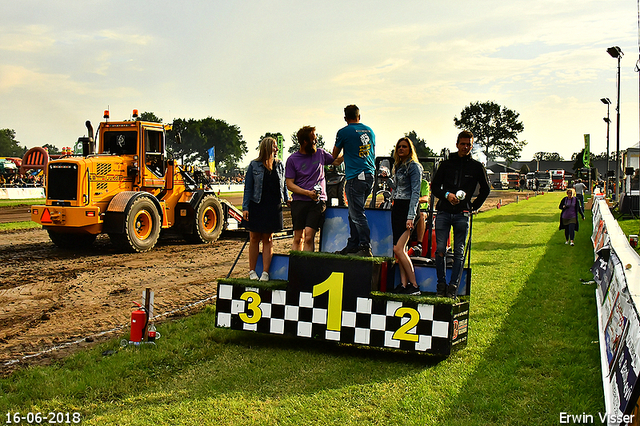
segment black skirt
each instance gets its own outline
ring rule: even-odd
[[[281,188],[277,172],[274,170],[270,171],[266,170],[264,175],[261,200],[258,204],[250,200],[249,207],[249,225],[248,227],[251,232],[264,233],[271,233],[280,231],[283,227],[283,220],[281,194]]]
[[[408,214],[409,210],[410,200],[406,199],[395,199],[392,206],[391,213],[391,220],[393,236],[393,245],[396,245],[398,241],[404,232],[407,231],[406,224]],[[414,224],[415,222],[415,217],[418,216],[414,216]]]

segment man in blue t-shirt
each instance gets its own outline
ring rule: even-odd
[[[370,230],[365,213],[365,205],[367,198],[371,192],[373,184],[373,174],[375,170],[375,135],[371,128],[361,123],[359,111],[357,105],[349,105],[344,109],[347,126],[338,131],[332,156],[336,159],[343,150],[346,176],[346,193],[348,205],[348,217],[350,229],[350,235],[346,247],[339,251],[339,254],[371,257]]]

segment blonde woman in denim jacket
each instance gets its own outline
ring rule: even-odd
[[[278,150],[276,139],[267,137],[261,140],[259,148],[259,156],[249,164],[245,178],[245,183],[243,201],[243,217],[248,223],[250,234],[249,255],[250,279],[264,281],[269,281],[269,270],[273,252],[272,234],[283,229],[282,204],[288,202],[288,195],[284,173],[284,164],[275,158]],[[259,278],[255,270],[259,252],[259,243],[262,242],[263,264],[263,272]]]
[[[393,168],[392,177],[389,182],[392,189],[392,198],[393,202],[391,214],[393,237],[393,248],[394,254],[398,261],[400,272],[401,285],[397,286],[395,290],[398,293],[413,295],[419,295],[420,291],[416,282],[415,269],[406,251],[406,247],[416,219],[422,178],[423,169],[417,158],[414,146],[409,138],[403,136],[397,143],[394,152],[395,162]]]

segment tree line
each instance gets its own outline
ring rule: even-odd
[[[173,119],[173,129],[167,133],[167,151],[177,159],[182,159],[186,163],[195,162],[207,165],[209,156],[208,151],[211,147],[215,147],[216,166],[222,172],[234,170],[248,151],[247,143],[242,136],[239,126],[230,124],[224,120],[208,117],[203,119],[183,118]],[[475,140],[488,160],[492,161],[503,159],[508,163],[518,160],[527,142],[519,139],[519,135],[525,128],[517,112],[491,101],[487,102],[474,102],[467,106],[453,120],[456,128],[473,132]],[[0,157],[22,157],[27,150],[15,137],[15,131],[11,129],[0,129]],[[437,153],[428,146],[426,141],[413,130],[404,134],[411,139],[419,157],[432,157],[442,153]],[[562,157],[557,153],[539,152],[534,155],[534,160],[553,160],[562,161]],[[153,112],[144,112],[136,119],[146,121],[163,122]],[[289,154],[297,151],[299,147],[296,134],[290,136],[291,145],[288,149]],[[61,153],[58,147],[45,144],[51,154]],[[285,138],[281,133],[265,133],[261,138],[268,136]],[[318,147],[325,147],[325,142],[323,136],[318,134]],[[572,154],[572,160],[582,157],[582,151]],[[591,155],[593,159],[605,154]],[[179,134],[182,142],[177,144]]]
[[[27,150],[26,146],[24,147],[20,147],[18,142],[15,138],[15,131],[11,129],[0,129],[0,157],[22,157]]]

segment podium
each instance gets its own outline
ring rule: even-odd
[[[448,355],[466,346],[468,335],[470,283],[471,269],[465,268],[459,290],[459,299],[435,298],[435,267],[431,265],[416,265],[416,273],[423,296],[398,295],[385,291],[394,287],[398,279],[393,258],[378,255],[388,249],[378,244],[371,244],[377,248],[373,258],[354,257],[321,252],[314,253],[293,251],[287,255],[274,255],[270,269],[272,280],[268,282],[252,281],[248,279],[219,279],[215,323],[217,327],[302,338],[310,338],[350,344],[442,355]],[[369,221],[373,235],[385,235],[385,231],[377,228],[390,228],[390,211],[376,209]],[[345,236],[323,231],[322,239],[334,243]],[[336,217],[332,211],[330,217]]]

